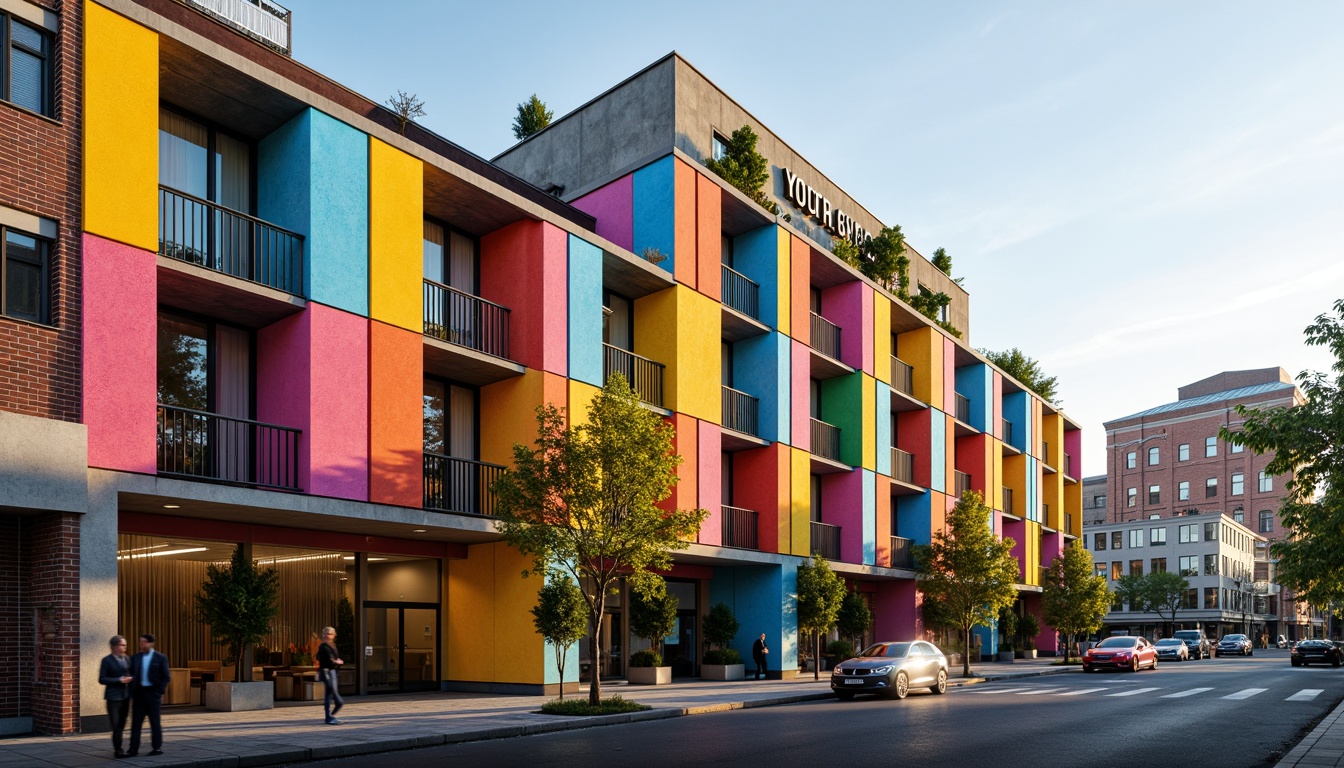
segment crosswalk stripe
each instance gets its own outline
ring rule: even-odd
[[[973,693],[984,695],[1011,693],[1016,693],[1020,691],[1030,690],[1025,688],[1003,688],[999,689],[992,689],[969,691]]]
[[[1072,691],[1068,691],[1056,694],[1060,696],[1074,696],[1108,690],[1108,688],[1097,688],[1083,689]]]
[[[1311,701],[1322,693],[1324,689],[1304,689],[1284,700],[1286,701]]]
[[[1210,687],[1201,687],[1162,696],[1162,698],[1178,698],[1196,695],[1213,689]]]
[[[1054,687],[1056,688],[1051,688],[1029,689],[1016,693],[1016,695],[1033,695],[1054,693],[1068,689]]]
[[[1160,690],[1160,687],[1146,687],[1110,694],[1107,695],[1111,697],[1122,697],[1129,696]]]
[[[1246,699],[1264,692],[1269,689],[1263,688],[1249,688],[1220,698],[1230,700],[1239,700]]]

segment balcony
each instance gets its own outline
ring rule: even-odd
[[[753,320],[758,318],[759,296],[759,285],[742,274],[725,265],[721,265],[721,295],[723,304]]]
[[[496,357],[509,359],[509,329],[510,309],[451,287],[426,279],[423,283],[423,318],[425,335]]]
[[[892,446],[891,451],[891,463],[892,479],[901,482],[914,485],[913,469],[914,455]]]
[[[836,561],[840,560],[840,527],[814,521],[810,523],[811,529],[811,551],[815,554],[819,554],[826,559]]]
[[[1000,439],[1005,450],[1011,453],[1020,454],[1017,448],[1013,446],[1013,422],[1006,419],[1001,419],[1001,427]]]
[[[891,386],[893,393],[891,401],[891,411],[896,412],[912,411],[927,408],[926,404],[915,398],[913,390],[913,367],[893,355],[890,359],[891,371]]]
[[[1073,472],[1072,455],[1066,452],[1063,455],[1064,460],[1063,465],[1064,474],[1068,480],[1078,477]]]
[[[1001,511],[1005,514],[1016,517],[1018,514],[1014,512],[1014,494],[1013,489],[1006,487],[1002,489],[1003,507]]]
[[[960,499],[962,495],[968,491],[972,490],[972,478],[970,474],[959,471],[954,471],[954,487],[956,498]]]
[[[298,491],[298,443],[302,430],[172,406],[159,405],[157,409],[157,469],[160,474],[281,490]]]
[[[758,420],[759,401],[756,397],[723,385],[722,390],[722,426],[727,429],[753,436],[759,437]]]
[[[188,4],[202,10],[224,23],[286,55],[291,54],[291,11],[268,0],[187,0]]]
[[[191,264],[297,296],[303,296],[303,237],[262,220],[168,188],[159,186],[159,254],[170,259]]]
[[[970,424],[970,402],[969,398],[959,393],[955,393],[955,410],[954,417],[959,421],[965,424]]]
[[[603,381],[607,379],[614,373],[621,373],[626,379],[641,401],[659,408],[663,407],[663,386],[665,366],[661,364],[623,349],[603,343]]]
[[[914,544],[913,540],[897,536],[890,536],[890,568],[914,569],[913,548]]]
[[[491,487],[501,475],[505,468],[499,465],[427,452],[424,456],[423,473],[424,482],[423,506],[427,509],[465,514],[494,515],[496,499]]]
[[[744,549],[758,550],[758,513],[754,511],[730,506],[722,505],[722,546]]]
[[[840,433],[839,428],[825,422],[812,418],[810,422],[811,453],[816,456],[836,462],[840,462],[840,449],[839,445]]]

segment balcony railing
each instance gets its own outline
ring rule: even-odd
[[[841,346],[840,339],[841,329],[837,326],[814,312],[811,316],[811,347],[817,351],[835,360],[840,360]]]
[[[663,393],[664,365],[623,349],[604,343],[603,370],[604,381],[614,373],[620,372],[626,379],[641,401],[657,407],[663,407]]]
[[[960,471],[954,471],[954,487],[957,498],[959,498],[966,492],[971,490],[972,478],[970,474]]]
[[[836,461],[840,461],[840,452],[839,443],[840,431],[838,427],[832,425],[813,418],[810,422],[811,452],[818,456]]]
[[[1007,514],[1016,515],[1013,506],[1013,490],[1006,487],[1002,489],[1003,503],[1003,507],[1002,511]]]
[[[891,361],[891,388],[913,397],[913,367],[893,355]]]
[[[722,546],[746,549],[759,549],[758,542],[758,513],[754,511],[725,505],[721,507],[722,513]]]
[[[740,273],[725,265],[721,265],[722,274],[721,279],[721,293],[723,303],[749,317],[756,319],[759,305],[759,285]]]
[[[759,399],[743,392],[724,386],[722,390],[722,425],[729,429],[758,437],[758,419]]]
[[[840,527],[814,521],[811,524],[811,551],[816,554],[820,554],[823,558],[836,561],[840,560]]]
[[[914,565],[913,548],[914,544],[913,540],[897,536],[890,536],[890,545],[891,558],[890,567],[896,568],[913,569]]]
[[[423,283],[424,334],[451,343],[504,359],[509,359],[509,335],[510,309],[451,287],[426,279]]]
[[[262,220],[162,186],[159,197],[159,254],[296,295],[303,295],[303,237]]]
[[[494,515],[496,499],[491,487],[504,471],[502,466],[478,461],[453,457],[427,452],[424,456],[423,474],[424,482],[423,505],[428,509],[467,514]]]
[[[969,398],[959,393],[955,393],[955,418],[963,423],[970,424],[970,403]]]
[[[899,481],[911,484],[914,484],[913,467],[913,455],[897,448],[891,447],[891,462],[892,478]]]
[[[291,53],[291,23],[292,12],[268,0],[188,0],[189,4],[197,7],[231,26],[287,55]]]
[[[1072,455],[1066,452],[1064,455],[1064,474],[1070,477],[1077,477],[1073,474],[1072,461]]]
[[[1011,445],[1013,438],[1013,423],[1006,419],[1001,419],[1001,438],[1002,442]]]
[[[172,406],[159,405],[157,411],[157,468],[159,473],[276,489],[298,490],[298,443],[302,430]]]

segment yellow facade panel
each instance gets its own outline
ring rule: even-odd
[[[891,370],[890,359],[893,353],[891,346],[891,312],[892,308],[890,300],[880,293],[874,292],[874,307],[873,328],[874,350],[874,373],[878,381],[891,384]]]
[[[371,136],[369,152],[370,315],[375,319],[420,333],[422,329],[423,277],[423,162]]]
[[[781,520],[780,542],[789,542],[787,553],[805,557],[810,555],[811,547],[811,458],[808,453],[797,449],[790,449],[791,459],[791,505],[787,523],[788,531],[783,530],[786,524]]]
[[[877,417],[876,408],[876,380],[866,374],[861,374],[862,423],[863,427],[862,444],[862,467],[871,471],[876,471],[876,421]]]
[[[928,327],[900,334],[897,340],[899,357],[913,368],[913,388],[915,397],[941,410],[946,410],[943,401],[944,382],[943,377],[943,359],[944,345],[942,335]]]
[[[664,365],[664,405],[672,410],[690,415],[702,420],[719,423],[722,417],[721,400],[721,307],[719,303],[683,285],[677,285],[635,300],[635,352]]]
[[[791,315],[791,279],[792,275],[791,258],[791,237],[788,231],[782,226],[776,226],[777,238],[777,254],[776,273],[778,280],[776,301],[777,309],[777,323],[776,328],[785,334],[789,334]]]

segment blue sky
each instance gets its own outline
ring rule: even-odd
[[[1084,473],[1104,472],[1103,422],[1175,399],[1177,387],[1223,370],[1283,366],[1291,374],[1329,366],[1328,354],[1302,344],[1302,329],[1344,294],[1344,2],[700,3],[440,3],[291,0],[295,59],[377,101],[403,89],[426,100],[424,125],[480,155],[490,157],[511,145],[515,105],[535,92],[560,116],[675,49],[884,222],[901,225],[911,243],[926,254],[945,246],[971,295],[971,344],[996,349],[1018,346],[1058,377],[1063,408],[1085,428]]]

